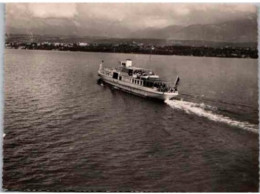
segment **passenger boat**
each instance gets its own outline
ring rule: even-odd
[[[177,77],[175,83],[173,87],[169,85],[169,83],[162,81],[159,76],[152,71],[147,69],[136,67],[132,65],[132,60],[128,59],[120,62],[120,66],[115,68],[103,68],[103,60],[100,66],[98,72],[101,81],[111,85],[115,88],[134,94],[139,96],[151,98],[161,100],[166,100],[171,99],[177,96],[178,92],[177,88],[180,80],[178,76]]]

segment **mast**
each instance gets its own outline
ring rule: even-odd
[[[103,67],[103,63],[104,61],[102,59],[100,66],[99,67],[99,71],[101,71]]]
[[[151,50],[149,58],[149,62],[151,65],[151,61],[152,51],[155,49],[154,46],[151,46]]]
[[[180,80],[179,76],[178,75],[175,81],[174,89],[176,92],[180,81]]]

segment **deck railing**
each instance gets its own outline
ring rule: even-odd
[[[118,76],[118,80],[125,81],[123,82],[131,83],[136,85],[143,86],[151,88],[156,88],[157,91],[164,92],[174,92],[174,91],[173,87],[170,87],[168,82],[158,81],[147,81],[137,78],[135,78],[125,75],[122,74]],[[113,69],[105,68],[103,68],[99,71],[105,75],[110,76],[108,77],[113,77]]]

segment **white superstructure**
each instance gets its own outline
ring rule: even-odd
[[[130,93],[145,97],[153,98],[161,100],[165,100],[173,98],[178,95],[177,87],[179,82],[179,77],[177,77],[174,87],[169,86],[167,83],[160,80],[159,76],[152,71],[147,69],[135,67],[132,64],[132,60],[128,59],[120,62],[121,66],[114,68],[103,68],[103,60],[98,71],[98,75],[100,76],[101,80],[117,88]]]

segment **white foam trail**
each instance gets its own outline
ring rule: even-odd
[[[6,134],[4,132],[3,134],[3,138],[4,138]]]
[[[251,124],[247,122],[245,122],[237,121],[225,116],[216,114],[211,111],[212,110],[216,110],[216,108],[203,104],[205,103],[198,104],[190,102],[174,100],[166,100],[165,103],[166,103],[173,108],[176,109],[182,110],[189,114],[191,114],[192,113],[202,117],[205,117],[213,121],[225,123],[232,126],[237,127],[256,133],[258,133],[258,125]]]

